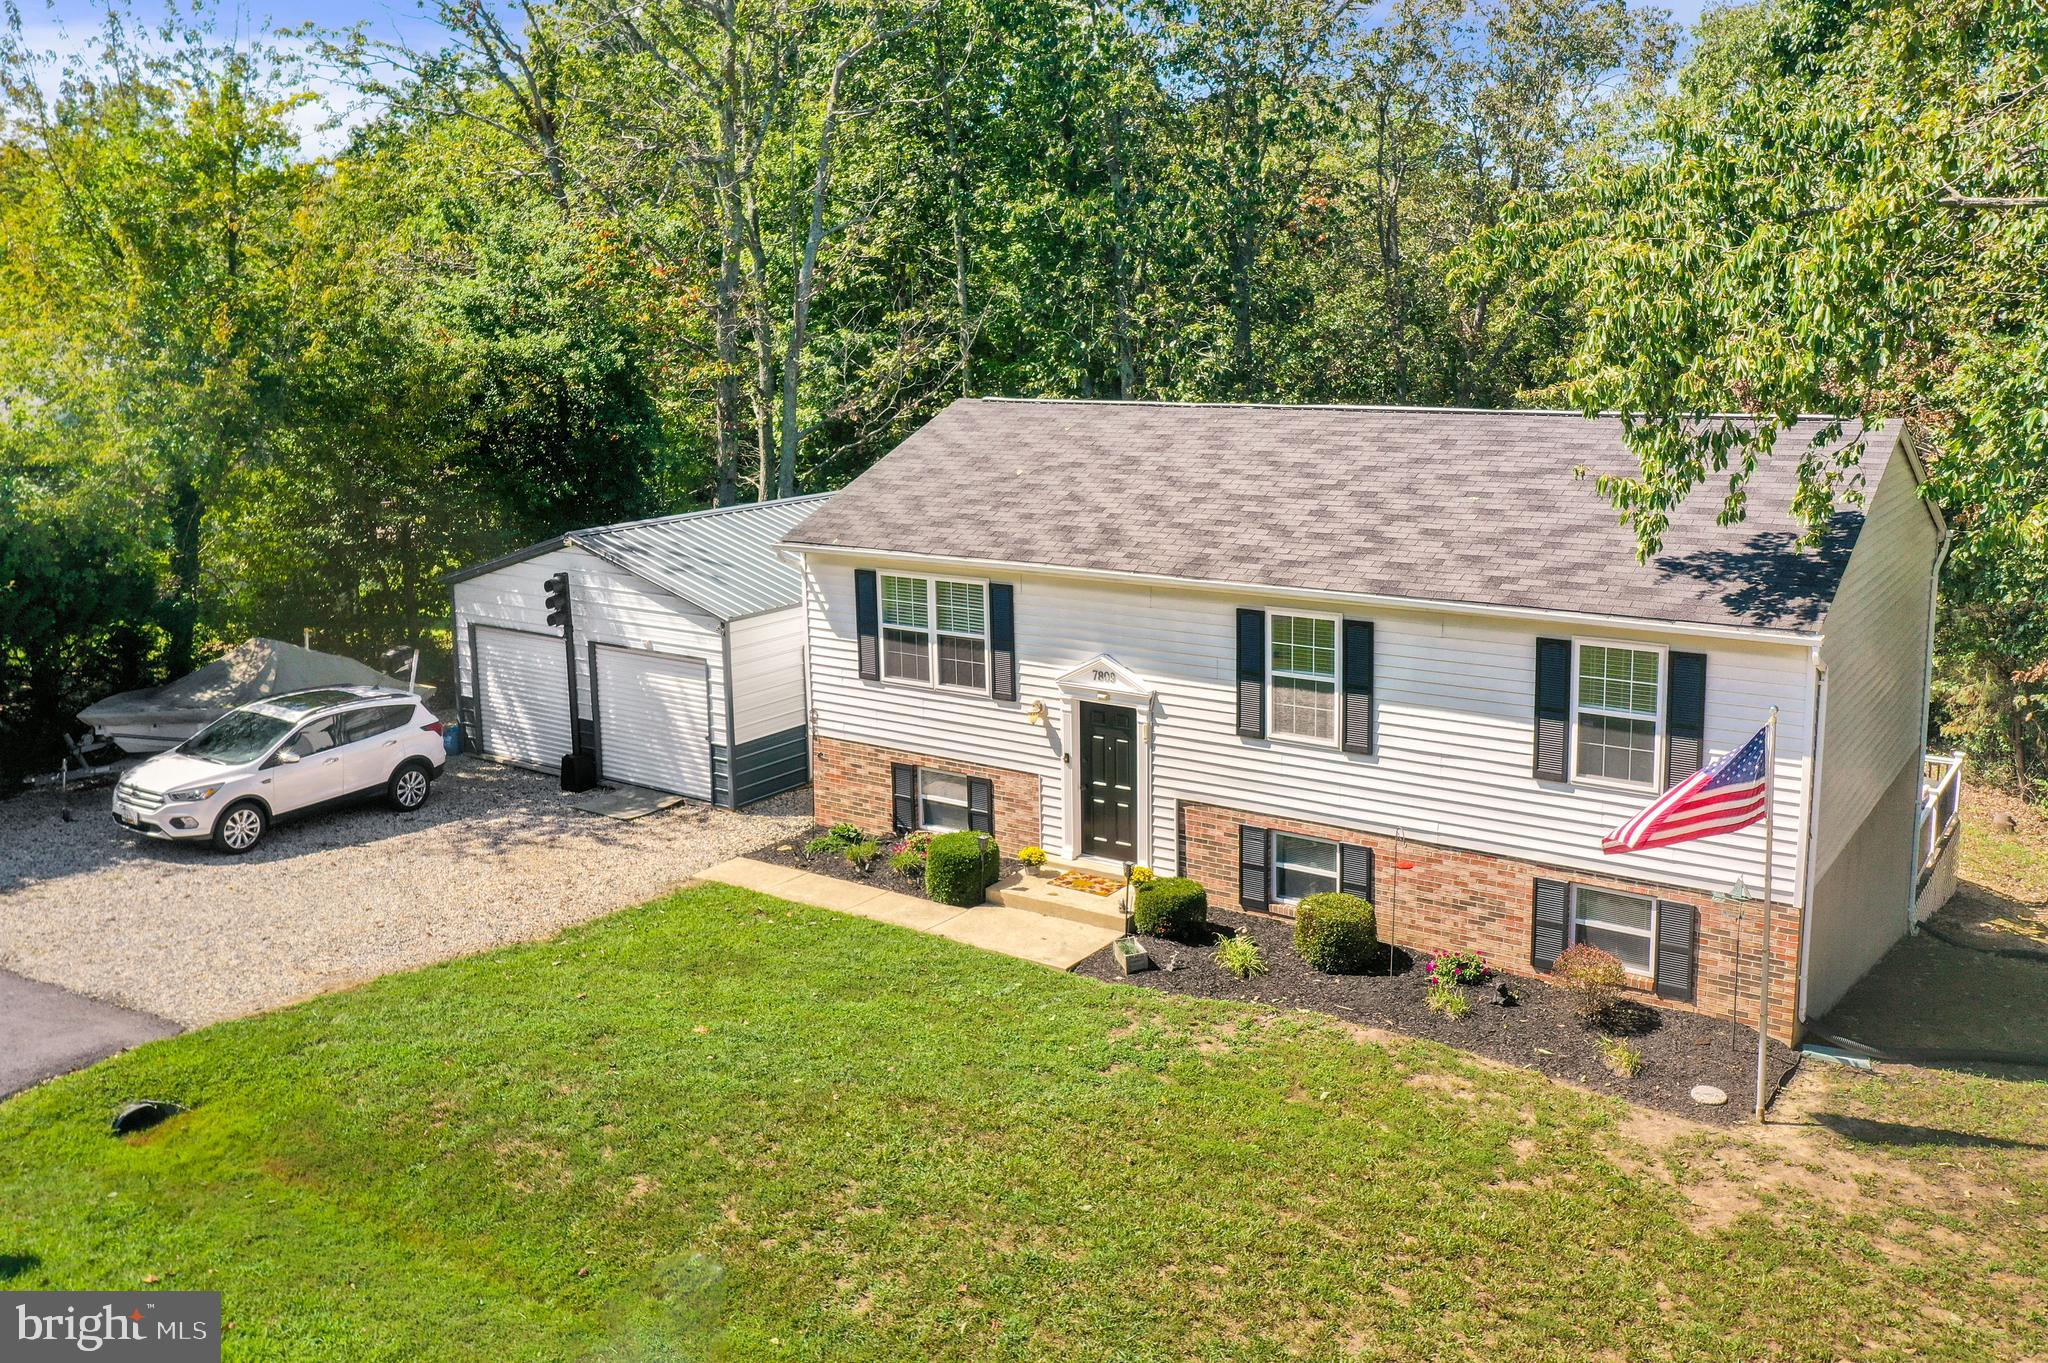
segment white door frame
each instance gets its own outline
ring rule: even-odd
[[[1121,872],[1123,867],[1096,857],[1082,855],[1081,708],[1084,703],[1133,709],[1137,722],[1136,749],[1134,853],[1138,864],[1152,865],[1152,754],[1155,691],[1147,682],[1105,653],[1060,677],[1057,684],[1064,697],[1062,731],[1067,760],[1063,762],[1063,801],[1062,858],[1068,862]]]

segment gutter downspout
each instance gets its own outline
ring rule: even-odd
[[[1951,534],[1944,524],[1929,584],[1924,655],[1923,681],[1920,698],[1920,718],[1917,749],[1919,757],[1915,790],[1915,828],[1919,804],[1919,787],[1924,782],[1928,747],[1927,734],[1931,708],[1931,688],[1934,645],[1940,577],[1952,545]],[[1916,839],[1907,851],[1905,910],[1907,935],[1916,935],[1919,929],[1917,916],[1918,878],[1918,845]]]
[[[1814,686],[1812,755],[1803,814],[1804,826],[1800,856],[1803,864],[1799,895],[1801,922],[1795,1015],[1802,1025],[1807,1019],[1808,980],[1811,952],[1812,904],[1819,871],[1817,856],[1819,798],[1822,782],[1828,689],[1828,668],[1820,659],[1820,648],[1812,649]]]

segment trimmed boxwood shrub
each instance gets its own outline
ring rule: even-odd
[[[1196,881],[1181,876],[1138,882],[1132,913],[1133,924],[1138,932],[1185,941],[1199,941],[1206,928],[1208,903],[1205,889]]]
[[[927,895],[935,901],[961,907],[971,907],[982,902],[986,888],[1000,876],[1000,850],[993,839],[971,831],[958,831],[934,837],[928,846],[925,864],[925,886]]]
[[[1295,951],[1313,968],[1325,974],[1357,974],[1367,969],[1378,955],[1379,946],[1376,934],[1376,915],[1372,903],[1360,897],[1342,893],[1326,893],[1307,896],[1297,906],[1294,934]]]

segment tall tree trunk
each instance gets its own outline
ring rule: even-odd
[[[189,471],[179,470],[171,490],[170,596],[166,621],[167,643],[166,660],[171,676],[180,676],[192,670],[195,662],[196,629],[199,612],[199,584],[203,498]]]
[[[940,107],[948,160],[948,200],[960,396],[973,396],[973,358],[974,328],[970,312],[970,289],[967,214],[967,179],[954,98],[954,84],[958,77],[956,68],[948,66],[944,44],[944,11],[941,7],[934,19],[934,44],[941,74]]]
[[[795,471],[800,440],[798,405],[809,310],[815,286],[816,264],[825,231],[824,222],[833,176],[833,141],[840,116],[839,102],[847,65],[862,48],[857,47],[842,56],[835,65],[827,90],[820,127],[806,236],[797,274],[782,379],[781,437],[778,495],[786,498],[795,492]]]
[[[1130,197],[1126,183],[1123,147],[1123,112],[1121,104],[1112,99],[1108,125],[1108,169],[1111,185],[1113,224],[1109,245],[1113,290],[1113,325],[1120,400],[1138,397],[1138,382],[1132,334],[1131,300],[1132,282],[1126,240],[1132,230]]]

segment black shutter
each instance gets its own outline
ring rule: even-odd
[[[1238,733],[1248,737],[1263,737],[1265,733],[1266,617],[1262,610],[1240,608],[1237,613],[1238,661]]]
[[[992,782],[983,778],[968,778],[969,826],[971,831],[994,834],[992,807]]]
[[[1531,964],[1535,969],[1547,971],[1568,945],[1569,929],[1569,890],[1565,882],[1535,879],[1533,896]]]
[[[1375,730],[1373,708],[1374,669],[1374,627],[1370,621],[1347,619],[1343,622],[1343,751],[1368,755],[1375,751]]]
[[[880,680],[879,610],[876,572],[870,569],[856,569],[855,574],[859,677],[864,680]]]
[[[1240,869],[1239,902],[1244,909],[1265,909],[1268,903],[1268,833],[1266,829],[1249,825],[1240,825]]]
[[[1340,846],[1340,868],[1339,891],[1372,901],[1374,892],[1374,853],[1371,848],[1363,845],[1345,844]]]
[[[900,834],[915,830],[919,825],[916,808],[916,768],[908,764],[892,764],[892,814],[894,831]]]
[[[990,637],[992,695],[996,700],[1013,701],[1017,698],[1017,683],[1014,632],[1014,590],[1011,584],[991,583],[988,588],[988,617]]]
[[[1667,787],[1687,779],[1700,769],[1703,754],[1706,654],[1673,652],[1667,656],[1667,734],[1666,767]]]
[[[1692,905],[1660,900],[1657,911],[1657,926],[1654,959],[1654,986],[1656,995],[1661,998],[1689,1003],[1695,1000],[1698,910]]]
[[[1536,643],[1534,774],[1539,780],[1564,781],[1569,778],[1569,743],[1571,660],[1570,640],[1539,638]]]

